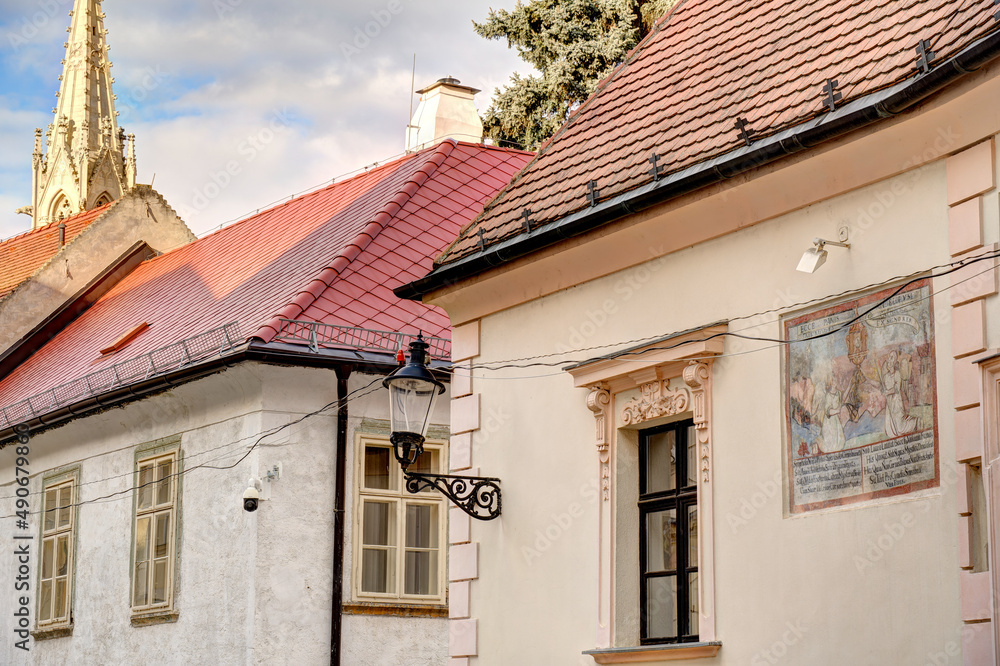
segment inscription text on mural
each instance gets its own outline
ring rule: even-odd
[[[791,513],[796,513],[915,491],[939,485],[933,317],[930,280],[922,280],[893,295],[896,289],[889,289],[784,321],[786,352],[785,364],[786,434]]]

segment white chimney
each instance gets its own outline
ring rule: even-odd
[[[481,91],[470,87],[460,85],[460,81],[448,76],[417,92],[421,95],[419,104],[407,128],[406,139],[406,152],[421,150],[450,138],[460,141],[481,143],[483,138],[483,125],[474,103],[474,95]]]

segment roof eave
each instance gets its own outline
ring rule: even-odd
[[[573,237],[691,192],[732,178],[790,155],[838,138],[883,119],[902,113],[1000,57],[1000,31],[993,31],[926,74],[854,101],[835,111],[766,138],[754,144],[698,164],[605,201],[501,242],[489,248],[437,268],[421,279],[401,286],[393,291],[397,297],[419,301],[429,293],[458,284],[477,275]]]

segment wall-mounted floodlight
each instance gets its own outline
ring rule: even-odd
[[[819,238],[814,238],[814,247],[808,249],[802,256],[796,270],[807,273],[813,273],[817,270],[825,263],[828,254],[824,247],[826,245],[830,245],[847,248],[850,248],[850,243],[844,242],[826,240]]]

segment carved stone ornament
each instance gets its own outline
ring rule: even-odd
[[[611,400],[610,392],[602,385],[593,387],[587,399],[587,406],[594,413],[596,424],[596,440],[601,468],[600,473],[601,477],[602,497],[604,501],[609,501],[611,481],[610,474],[610,449],[609,416]]]
[[[711,388],[711,366],[707,363],[692,361],[690,365],[685,368],[683,374],[684,381],[691,389],[693,397],[693,412],[699,451],[700,464],[699,465],[703,482],[708,483],[711,478],[711,446],[709,397]]]
[[[657,381],[639,386],[641,395],[627,402],[622,408],[621,417],[623,424],[628,425],[638,424],[652,419],[679,414],[689,410],[690,398],[690,393],[684,388],[674,390],[670,389],[665,381]]]

